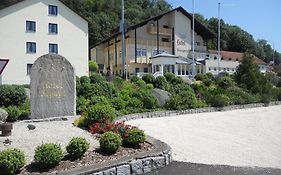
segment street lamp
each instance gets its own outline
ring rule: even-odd
[[[196,72],[195,70],[196,66],[195,59],[194,48],[195,44],[194,33],[195,28],[194,30],[195,25],[194,22],[195,22],[194,13],[194,0],[192,0],[192,30],[193,28],[192,33],[192,61],[193,59],[192,68],[192,79],[194,79]]]
[[[220,63],[221,57],[220,42],[220,29],[221,31],[220,26],[220,11],[221,3],[218,3],[218,41],[217,45],[218,49],[217,47],[218,53],[218,67],[217,72],[218,70],[218,76],[220,72]]]
[[[124,12],[124,0],[122,0],[121,15],[120,29],[122,34],[122,51],[121,53],[122,57],[123,73],[123,77],[126,81],[127,79],[127,71],[126,67],[125,52],[125,27]]]

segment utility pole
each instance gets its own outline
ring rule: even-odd
[[[217,67],[218,70],[217,71],[219,76],[220,71],[220,67],[221,53],[220,46],[221,48],[220,43],[220,29],[221,31],[220,27],[221,29],[220,24],[220,19],[221,21],[220,16],[220,9],[221,3],[218,3],[218,40],[217,45],[218,49],[217,47],[218,51],[218,69]]]
[[[195,67],[196,69],[195,65],[196,67],[195,59],[194,48],[195,44],[194,33],[195,28],[194,30],[195,25],[194,22],[195,22],[194,17],[194,10],[195,12],[194,8],[195,4],[194,6],[194,0],[192,0],[192,30],[193,28],[192,33],[192,61],[193,59],[192,66],[192,79],[196,78],[195,77],[196,72]]]
[[[125,27],[124,12],[124,0],[122,0],[121,15],[120,29],[122,34],[122,49],[121,53],[122,57],[123,73],[123,77],[126,81],[127,79],[127,73],[126,62],[125,58],[126,60],[125,53]]]

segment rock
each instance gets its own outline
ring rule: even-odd
[[[104,171],[104,175],[116,175],[116,168],[115,167]]]
[[[74,68],[67,59],[59,55],[55,54],[47,54],[38,58],[32,66],[30,78],[31,78],[30,90],[31,110],[31,119],[41,119],[54,117],[65,116],[71,116],[75,115],[75,96],[76,92],[75,87],[75,79]]]
[[[0,123],[4,123],[6,120],[8,116],[8,114],[6,110],[0,108]]]
[[[156,97],[158,101],[160,106],[163,107],[168,99],[169,99],[171,94],[168,92],[164,90],[155,88],[150,91],[156,96]]]
[[[27,127],[29,130],[33,130],[37,127],[35,125],[29,124],[28,123]]]
[[[152,158],[153,163],[153,167],[154,169],[158,169],[164,167],[165,165],[165,158],[163,157],[154,157],[156,158]]]
[[[133,161],[130,163],[132,170],[132,174],[137,174],[135,175],[142,174],[143,174],[143,168],[142,161],[140,160],[135,160],[137,161]]]
[[[130,175],[131,173],[130,169],[131,169],[129,165],[121,165],[123,166],[118,166],[117,169],[117,175]]]
[[[145,158],[147,159],[143,159],[143,172],[146,173],[153,171],[152,170],[152,159],[150,158]]]

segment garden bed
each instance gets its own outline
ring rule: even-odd
[[[92,151],[88,151],[81,159],[73,160],[67,158],[67,157],[62,161],[61,161],[59,165],[51,169],[44,171],[38,169],[36,165],[37,164],[32,164],[28,165],[21,171],[20,175],[36,175],[40,174],[44,175],[51,174],[56,174],[67,170],[74,169],[80,167],[93,165],[109,161],[116,160],[120,159],[129,155],[131,155],[148,152],[149,151],[151,151],[156,148],[150,143],[149,142],[145,142],[140,145],[140,147],[136,149],[130,148],[121,147],[116,153],[112,155],[108,155],[101,152],[98,148]]]

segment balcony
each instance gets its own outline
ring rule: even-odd
[[[171,36],[172,32],[172,30],[168,28],[165,28],[159,27],[159,35],[170,36]],[[148,33],[153,34],[157,34],[157,28],[158,27],[154,26],[150,25],[152,26],[148,26]]]
[[[157,42],[156,38],[155,40],[153,40],[137,39],[137,45],[140,45],[148,47],[155,47],[157,46]],[[159,46],[161,47],[172,48],[172,46],[171,42],[165,42],[159,41]],[[134,45],[135,43],[135,39],[133,38],[128,38],[130,39],[126,39],[126,44],[130,44]]]

